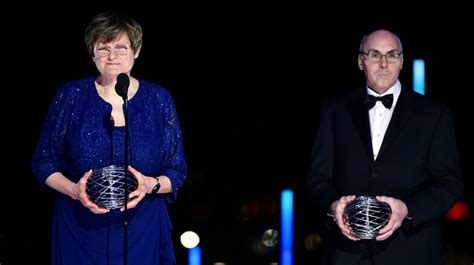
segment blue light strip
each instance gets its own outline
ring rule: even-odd
[[[281,258],[280,265],[293,265],[293,190],[283,190],[281,194]]]
[[[199,246],[197,246],[188,250],[188,264],[191,265],[201,265],[201,250]]]
[[[425,64],[424,60],[420,59],[416,59],[413,63],[413,79],[414,91],[421,94],[425,95]]]

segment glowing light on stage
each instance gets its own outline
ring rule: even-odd
[[[469,216],[469,206],[466,202],[460,201],[458,201],[447,213],[444,217],[448,220],[455,221],[460,221],[467,220]]]
[[[288,189],[282,191],[281,196],[281,248],[280,265],[293,265],[293,191]]]
[[[181,244],[185,247],[189,249],[188,252],[188,264],[191,265],[201,265],[201,250],[199,246],[198,245],[200,241],[199,237],[195,232],[191,231],[185,231],[180,237]]]
[[[276,245],[277,244],[279,239],[278,240],[279,235],[277,231],[273,229],[267,229],[262,235],[262,242],[265,246],[270,247],[272,247]]]
[[[424,95],[425,93],[425,64],[424,60],[420,59],[418,59],[413,61],[413,90],[417,92]]]
[[[189,249],[196,247],[199,243],[200,240],[198,235],[194,232],[192,231],[189,231],[185,232],[181,235],[180,240],[183,246]]]
[[[188,265],[201,265],[201,250],[199,246],[189,249],[188,254]]]
[[[314,251],[320,248],[321,244],[321,237],[317,234],[309,234],[305,239],[304,244],[305,248],[309,251]]]

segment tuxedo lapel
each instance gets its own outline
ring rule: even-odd
[[[390,146],[395,140],[403,128],[407,121],[413,111],[413,102],[412,104],[413,97],[410,96],[411,91],[407,91],[407,89],[402,89],[394,110],[394,112],[386,132],[378,155],[378,158],[382,156],[383,154]]]
[[[348,108],[352,118],[355,127],[358,133],[367,155],[369,157],[369,161],[373,161],[373,153],[371,139],[370,131],[370,127],[367,110],[363,102],[364,102],[366,93],[363,89],[359,89],[355,94],[353,98],[348,102]]]

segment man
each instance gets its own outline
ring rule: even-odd
[[[324,260],[324,264],[375,264],[379,265],[402,264],[430,265],[442,264],[440,221],[443,214],[449,210],[461,195],[463,187],[452,117],[448,109],[440,103],[402,87],[398,77],[403,65],[403,52],[400,38],[386,30],[377,30],[362,38],[358,59],[358,66],[365,74],[366,86],[346,96],[322,104],[319,129],[313,149],[306,186],[311,201],[316,204],[321,213],[333,217],[328,221]],[[346,224],[343,212],[349,202],[362,195],[375,196],[377,200],[388,203],[392,212],[390,219],[373,240],[360,240]]]

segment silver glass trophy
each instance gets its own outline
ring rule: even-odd
[[[135,177],[129,172],[124,170],[124,167],[113,165],[97,169],[93,169],[93,175],[88,180],[86,184],[86,191],[90,199],[101,208],[114,209],[122,207],[124,205],[125,187],[125,172],[128,174],[127,195],[131,192],[137,189],[138,183]]]
[[[355,236],[361,239],[372,239],[376,237],[380,229],[384,227],[390,219],[391,213],[391,208],[387,203],[379,201],[374,197],[364,196],[360,196],[348,204],[344,210],[344,215],[354,235]]]

